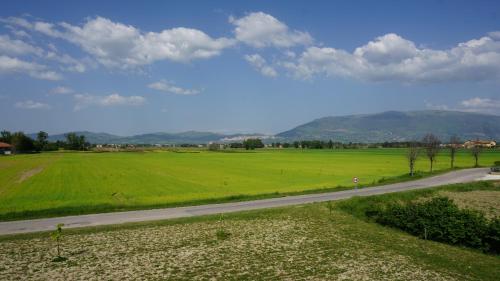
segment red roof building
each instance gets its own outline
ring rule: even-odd
[[[12,152],[13,146],[7,143],[1,142],[0,143],[0,155],[8,155],[12,154]]]
[[[12,147],[13,146],[7,143],[1,142],[0,143],[0,148],[3,149],[11,149]]]

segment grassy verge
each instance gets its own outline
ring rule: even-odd
[[[0,214],[0,221],[8,221],[30,219],[45,218],[65,216],[115,212],[126,211],[154,209],[165,208],[211,204],[237,202],[254,200],[276,198],[288,196],[311,194],[333,192],[353,189],[354,186],[339,186],[328,188],[311,189],[291,192],[277,192],[254,195],[241,194],[217,198],[197,200],[192,200],[174,203],[138,205],[115,205],[107,204],[84,206],[72,206],[15,212]],[[410,181],[438,175],[462,168],[456,168],[454,169],[445,169],[432,172],[428,172],[416,171],[413,177],[407,174],[391,177],[384,177],[378,180],[368,184],[360,184],[357,188],[364,188],[376,186]]]

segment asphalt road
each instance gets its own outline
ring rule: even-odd
[[[380,194],[427,188],[448,184],[469,182],[482,179],[488,174],[488,168],[477,168],[475,169],[467,169],[455,171],[436,176],[413,181],[374,187],[325,193],[291,196],[277,198],[230,203],[214,204],[195,206],[133,211],[107,213],[40,219],[0,222],[0,235],[36,232],[53,230],[58,223],[64,223],[64,228],[72,228],[126,223],[170,219],[242,211],[285,206],[345,199],[355,196],[368,196]]]

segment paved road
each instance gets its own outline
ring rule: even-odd
[[[409,182],[405,182],[375,187],[366,188],[355,190],[348,190],[335,192],[301,195],[259,200],[230,203],[214,204],[195,206],[120,212],[85,215],[60,217],[56,218],[39,219],[18,221],[0,222],[0,235],[46,231],[53,230],[58,223],[64,223],[66,228],[70,228],[128,223],[133,222],[149,221],[206,215],[285,206],[344,199],[356,196],[366,196],[410,190],[428,188],[441,185],[456,183],[471,182],[485,177],[489,169],[485,168],[459,170],[436,176]]]

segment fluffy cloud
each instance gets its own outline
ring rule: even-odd
[[[61,75],[53,71],[49,70],[47,66],[14,58],[7,56],[0,56],[0,74],[8,74],[19,73],[26,74],[30,76],[38,79],[49,80],[58,80],[62,79]]]
[[[70,88],[62,86],[57,86],[59,87],[56,87],[51,90],[50,91],[51,94],[60,95],[70,94],[74,92],[74,90]]]
[[[494,113],[499,114],[500,112],[500,100],[491,99],[489,98],[484,98],[476,97],[466,100],[462,101],[461,104],[462,108],[469,111],[479,112]]]
[[[77,111],[92,105],[107,107],[114,106],[138,106],[143,105],[146,101],[145,97],[139,96],[122,96],[114,92],[113,94],[105,96],[98,96],[86,94],[78,94],[74,95],[76,103],[74,109],[76,111]]]
[[[417,47],[414,43],[395,34],[386,34],[358,48],[352,53],[339,49],[329,48],[309,47],[295,60],[282,62],[281,65],[287,68],[295,77],[307,79],[319,74],[334,77],[348,77],[368,81],[398,81],[406,83],[421,82],[465,81],[493,80],[500,78],[500,41],[493,37],[487,36],[462,43],[451,49],[439,50]]]
[[[311,44],[313,40],[309,33],[295,30],[290,30],[287,25],[270,15],[262,12],[255,12],[238,19],[230,17],[229,22],[236,26],[234,31],[236,39],[257,48],[272,46],[277,47],[291,47],[297,45],[306,45]]]
[[[50,107],[48,104],[39,102],[36,102],[32,100],[29,100],[25,101],[17,102],[15,105],[16,108],[25,109],[50,109]]]
[[[276,70],[272,67],[268,65],[267,61],[261,56],[258,54],[255,54],[251,55],[245,55],[244,57],[247,62],[248,62],[263,75],[265,76],[272,77],[276,77],[278,74]]]
[[[194,95],[200,93],[200,91],[195,89],[186,89],[176,86],[172,83],[163,80],[157,82],[149,84],[148,87],[159,91],[181,95]]]
[[[102,64],[109,67],[130,68],[150,64],[156,61],[167,60],[185,62],[197,59],[204,59],[219,55],[222,50],[233,45],[235,40],[222,37],[215,40],[200,30],[181,27],[164,30],[160,32],[143,32],[133,26],[115,22],[103,17],[89,19],[83,25],[79,26],[64,23],[54,24],[40,21],[33,23],[17,18],[8,18],[3,20],[22,27],[39,32],[50,37],[61,38],[79,46],[86,52],[93,56]]]
[[[0,54],[11,55],[23,55],[30,54],[40,55],[44,52],[42,49],[31,45],[20,40],[15,39],[11,39],[8,35],[0,35]]]

